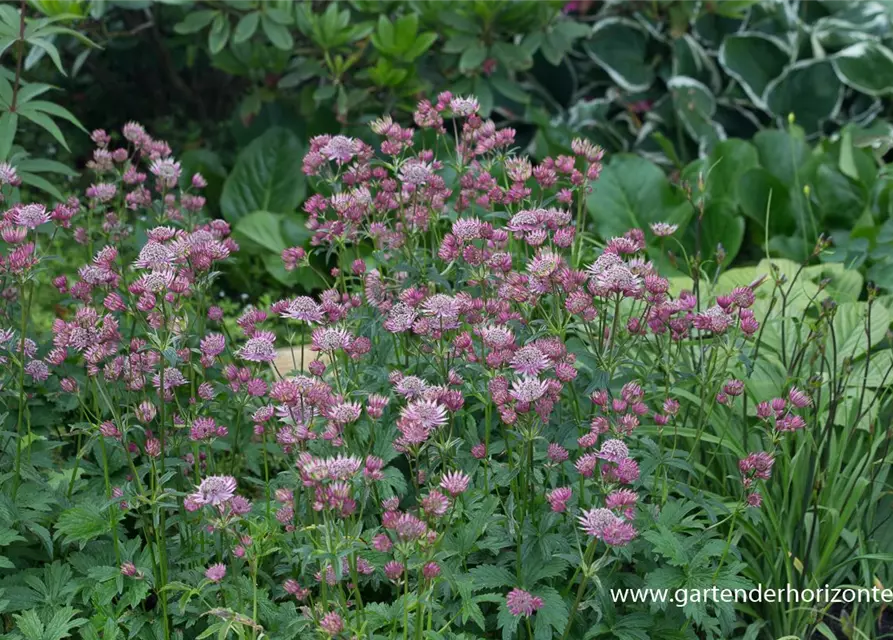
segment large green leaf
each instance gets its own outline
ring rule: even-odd
[[[877,42],[861,42],[844,49],[830,59],[840,80],[858,91],[875,96],[887,95],[893,92],[893,53],[888,48]]]
[[[247,239],[258,247],[279,254],[288,246],[283,236],[282,225],[283,214],[278,214],[267,211],[255,211],[239,219],[234,226],[234,236],[239,240]]]
[[[822,221],[834,228],[839,227],[852,228],[856,221],[865,210],[868,203],[868,194],[866,188],[861,184],[844,175],[838,170],[827,164],[823,164],[818,168],[814,187],[814,191],[820,206],[819,216]]]
[[[632,228],[642,228],[647,236],[651,234],[649,224],[656,222],[665,222],[685,227],[693,211],[682,192],[671,185],[664,173],[658,166],[638,156],[622,154],[615,157],[603,171],[588,199],[588,208],[595,222],[597,232],[604,238],[620,235]]]
[[[287,129],[279,127],[273,127],[249,144],[239,155],[235,166],[225,182],[221,199],[221,208],[224,218],[233,223],[254,211],[265,211],[277,213],[289,213],[295,210],[304,198],[306,190],[304,175],[301,170],[301,159],[304,150],[296,135]]]
[[[827,59],[798,62],[787,69],[781,76],[770,82],[766,89],[765,97],[768,108],[776,117],[785,118],[794,113],[797,122],[809,134],[818,134],[824,122],[835,117],[840,108],[843,96],[843,86],[837,76],[831,63]]]
[[[744,236],[745,220],[737,212],[733,204],[726,199],[712,200],[705,208],[703,217],[701,221],[702,255],[708,260],[717,259],[720,245],[725,255],[721,265],[729,265],[740,250]]]
[[[809,148],[799,127],[791,127],[788,131],[771,129],[764,130],[756,134],[752,141],[758,152],[760,165],[786,185],[793,185],[809,153]]]
[[[584,43],[584,47],[590,57],[609,74],[613,81],[625,90],[631,92],[645,91],[654,81],[654,72],[646,59],[646,51],[649,40],[648,34],[643,27],[634,21],[622,18],[608,18],[598,22],[593,29],[590,39]]]
[[[775,38],[761,33],[744,33],[725,38],[719,52],[719,62],[729,75],[739,82],[742,88],[758,108],[765,109],[764,95],[766,88],[770,82],[781,75],[785,67],[790,61],[790,52]]]
[[[705,172],[706,188],[712,199],[722,198],[730,202],[736,208],[739,200],[738,191],[738,180],[740,175],[750,168],[758,166],[759,160],[756,148],[747,141],[736,139],[728,139],[717,144],[705,161]]]
[[[716,109],[716,100],[709,88],[695,79],[683,76],[675,76],[666,83],[671,93],[673,104],[677,117],[691,137],[698,142],[701,151],[710,151],[719,142],[725,138],[725,132],[713,119]]]
[[[793,212],[790,193],[788,187],[776,177],[762,167],[753,167],[739,176],[737,191],[742,211],[760,228],[765,228],[768,219],[768,228],[771,234],[791,234],[796,228],[797,219]]]

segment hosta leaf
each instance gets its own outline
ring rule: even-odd
[[[296,135],[289,130],[279,127],[272,127],[253,141],[240,153],[235,166],[225,182],[221,199],[221,208],[224,218],[232,223],[254,211],[266,211],[274,213],[292,213],[304,198],[305,182],[299,161],[303,154],[303,147]]]
[[[642,228],[647,236],[651,234],[649,225],[654,222],[665,222],[679,225],[682,229],[688,223],[692,210],[684,195],[671,185],[663,171],[656,165],[640,157],[624,154],[616,156],[604,169],[587,202],[590,213],[594,220],[596,229],[601,237],[608,238],[621,235],[632,228]]]
[[[646,51],[649,39],[647,31],[638,23],[624,18],[607,18],[598,22],[594,28],[591,37],[583,45],[590,58],[609,74],[612,80],[625,90],[631,92],[645,91],[654,82],[654,72],[646,59]]]
[[[834,69],[840,80],[855,90],[875,96],[887,95],[893,92],[893,52],[882,44],[874,42],[860,42],[841,51],[831,58]]]
[[[843,86],[837,76],[831,63],[827,60],[810,60],[796,63],[787,69],[781,76],[770,82],[766,89],[765,97],[768,108],[777,118],[786,118],[793,113],[797,123],[810,135],[820,133],[822,123],[835,117],[840,108],[843,97]]]
[[[695,79],[683,76],[676,76],[668,81],[667,85],[671,92],[673,104],[677,117],[691,137],[699,142],[699,149],[709,151],[720,141],[725,138],[725,134],[721,127],[712,120],[716,110],[716,100],[709,88]]]
[[[719,52],[719,62],[729,75],[738,81],[751,100],[760,108],[765,109],[766,105],[763,98],[766,88],[771,81],[780,76],[791,59],[791,55],[781,42],[774,37],[758,33],[745,33],[725,38]]]

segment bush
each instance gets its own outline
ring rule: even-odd
[[[646,251],[674,244],[679,229],[672,221],[648,219],[648,228],[619,228],[603,246],[584,230],[587,201],[605,180],[602,149],[584,140],[573,141],[573,153],[536,162],[512,151],[515,133],[480,117],[478,100],[444,93],[415,111],[416,131],[385,116],[371,123],[377,146],[341,134],[313,137],[302,163],[315,188],[304,206],[312,251],[350,256],[350,267],[318,274],[326,289],[318,296],[288,297],[228,319],[216,303],[218,269],[239,248],[226,221],[204,219],[203,176],[187,176],[167,145],[131,122],[118,138],[96,130],[92,185],[84,196],[50,209],[36,202],[14,204],[3,216],[4,381],[1,608],[11,638],[183,637],[515,638],[831,636],[842,623],[867,635],[877,632],[872,606],[837,609],[712,602],[620,604],[609,596],[615,588],[694,589],[889,583],[890,550],[881,516],[889,466],[890,303],[871,288],[861,303],[862,276],[841,266],[811,267],[777,259],[747,268],[665,277]],[[36,296],[46,297],[51,277],[61,308],[50,337],[33,333],[28,310]],[[295,245],[281,254],[283,272],[310,269],[312,254]],[[85,264],[76,273],[62,273],[50,258],[53,247],[79,254]],[[18,181],[8,168],[4,196]]]

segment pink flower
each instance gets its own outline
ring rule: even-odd
[[[439,485],[454,497],[459,495],[468,489],[470,481],[470,477],[461,471],[452,471],[445,473]]]
[[[384,572],[387,578],[392,581],[396,581],[404,574],[405,567],[402,563],[395,561],[390,561],[384,565]]]
[[[235,478],[228,476],[209,476],[202,480],[196,491],[190,496],[197,504],[217,506],[230,500],[235,494],[237,486]]]
[[[205,572],[205,577],[212,582],[218,583],[226,576],[226,566],[221,563],[220,563],[209,566]]]
[[[325,614],[320,621],[319,625],[322,632],[331,637],[338,635],[343,630],[344,626],[343,620],[339,614],[333,611]]]
[[[561,487],[553,490],[546,495],[547,500],[550,504],[553,512],[561,513],[565,511],[567,507],[567,503],[572,496],[572,489],[565,487]]]
[[[515,616],[530,616],[545,604],[542,599],[523,590],[516,588],[507,594],[506,599],[506,606],[510,613]]]
[[[269,362],[275,360],[276,356],[276,351],[274,345],[275,336],[270,332],[258,332],[255,336],[249,339],[241,348],[237,350],[235,355],[240,358],[251,362]]]

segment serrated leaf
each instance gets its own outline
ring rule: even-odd
[[[495,565],[481,565],[470,570],[469,573],[472,580],[472,590],[477,591],[490,588],[515,586],[515,578],[513,574],[506,569]]]
[[[99,510],[98,506],[86,502],[84,505],[72,508],[61,513],[56,523],[56,537],[63,537],[66,543],[77,542],[83,543],[103,535],[110,531],[110,525],[108,517]]]

